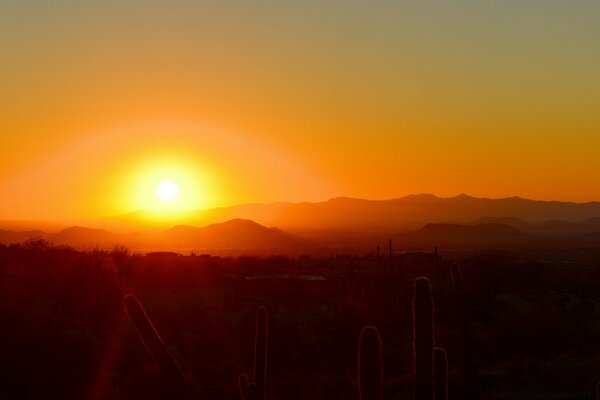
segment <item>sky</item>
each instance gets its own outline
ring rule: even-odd
[[[600,4],[594,1],[289,1],[56,1],[3,0],[0,9],[0,219],[74,218],[108,216],[140,209],[177,210],[284,201],[317,201],[339,196],[384,199],[415,193],[431,193],[445,197],[462,193],[491,198],[514,196],[583,202],[600,199]],[[180,196],[168,204],[156,196],[155,187],[166,180],[178,183]]]

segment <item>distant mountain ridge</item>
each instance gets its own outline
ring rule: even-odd
[[[419,235],[428,235],[439,236],[458,235],[462,237],[475,236],[494,236],[498,237],[513,236],[522,236],[526,235],[525,232],[506,224],[494,223],[483,223],[475,225],[449,224],[428,224],[413,233]]]
[[[540,224],[548,220],[561,220],[580,223],[586,220],[596,218],[600,227],[600,202],[575,203],[571,202],[528,200],[515,196],[498,199],[478,198],[463,194],[455,197],[443,198],[428,194],[415,194],[396,199],[382,200],[369,200],[345,197],[340,197],[321,202],[315,202],[256,204],[249,204],[177,213],[169,223],[182,225],[203,226],[213,223],[219,223],[238,218],[251,220],[265,226],[275,226],[292,233],[329,230],[384,232],[391,233],[400,231],[417,229],[429,223],[464,223],[482,218],[510,218],[519,219],[528,224]],[[167,228],[167,221],[160,222],[160,218],[155,218],[153,213],[141,211],[103,220],[105,227],[121,227],[151,226]]]
[[[503,224],[508,225],[514,227],[523,231],[527,231],[531,229],[534,225],[527,222],[519,218],[513,217],[496,217],[484,216],[470,223],[471,225],[488,224]]]
[[[557,219],[553,219],[545,221],[539,224],[530,224],[518,218],[512,217],[482,217],[468,224],[469,225],[473,225],[495,223],[509,225],[525,232],[542,233],[573,233],[596,232],[600,232],[600,218],[591,218],[578,222],[574,222]]]

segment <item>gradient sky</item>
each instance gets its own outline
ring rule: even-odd
[[[255,202],[322,200],[336,196],[382,199],[423,192],[449,197],[463,192],[486,197],[520,196],[533,198],[579,201],[600,200],[600,4],[596,1],[199,1],[3,1],[0,8],[0,219],[94,217],[158,207],[152,189],[158,180],[175,178],[183,189],[177,208],[192,209]]]

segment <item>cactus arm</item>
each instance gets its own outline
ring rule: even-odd
[[[434,347],[434,396],[435,400],[448,400],[448,371],[447,354],[444,348],[438,347]]]
[[[135,328],[139,337],[158,365],[161,371],[167,378],[172,391],[175,396],[184,397],[187,390],[186,383],[184,376],[175,360],[168,350],[165,344],[146,313],[143,307],[134,295],[127,295],[123,299],[127,313]]]

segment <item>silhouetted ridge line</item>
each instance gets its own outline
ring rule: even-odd
[[[490,223],[474,225],[446,224],[441,223],[443,224],[427,224],[422,228],[415,232],[415,234],[434,235],[495,235],[499,236],[506,235],[512,236],[517,235],[524,235],[526,233],[510,225],[495,223]]]

